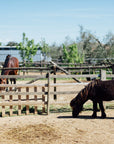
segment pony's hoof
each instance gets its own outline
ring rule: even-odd
[[[77,116],[72,116],[73,118],[77,118]]]
[[[73,119],[74,118],[77,118],[77,115],[76,114],[72,114]]]
[[[72,112],[72,117],[75,118],[77,118],[77,114],[73,113]]]
[[[97,116],[98,115],[94,114],[93,113],[92,118],[97,118]]]
[[[104,114],[106,113],[102,114],[101,118],[104,118],[102,119],[106,118],[106,114]]]

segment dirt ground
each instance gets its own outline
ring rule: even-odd
[[[35,115],[28,116],[24,116],[10,117],[0,118],[0,144],[52,144],[77,144],[75,143],[82,144],[113,144],[114,142],[114,110],[106,110],[107,114],[107,118],[105,119],[100,119],[100,116],[96,119],[91,119],[90,115],[91,115],[92,111],[83,111],[78,118],[75,118],[75,119],[71,117],[71,112],[65,113],[56,113],[48,115],[49,116],[45,115],[44,116],[40,115],[34,116]]]
[[[100,112],[98,112],[98,118],[94,119],[91,118],[92,112],[93,111],[84,111],[80,113],[79,117],[74,119],[71,115],[72,115],[71,112],[57,113],[50,113],[50,115],[36,115],[20,116],[6,117],[0,118],[0,144],[52,144],[113,144],[114,142],[114,110],[112,109],[108,109],[106,110],[107,118],[105,119],[101,119],[100,116]],[[66,88],[67,87],[63,88],[68,91],[69,90],[71,90],[71,88],[70,87]],[[70,101],[72,99],[71,96],[68,100]],[[76,88],[72,87],[72,89],[73,90]],[[73,98],[76,95],[72,95]],[[78,87],[77,89],[82,89]]]

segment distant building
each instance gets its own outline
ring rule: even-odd
[[[0,62],[4,62],[7,55],[10,54],[10,55],[18,58],[21,63],[22,60],[20,56],[19,51],[20,50],[17,50],[16,46],[0,46]],[[33,61],[42,61],[44,58],[42,55],[41,51],[39,49],[36,54],[33,58]],[[46,61],[48,61],[52,58],[47,58]]]

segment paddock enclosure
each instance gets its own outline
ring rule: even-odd
[[[53,65],[48,63],[48,67],[40,67],[36,63],[34,67],[19,67],[19,74],[16,76],[7,76],[9,78],[13,77],[17,78],[17,85],[0,85],[0,86],[5,87],[9,87],[9,91],[0,91],[0,110],[2,118],[0,118],[0,144],[32,144],[30,143],[37,144],[78,144],[113,144],[114,142],[114,130],[113,126],[114,124],[113,102],[109,102],[109,106],[111,105],[110,109],[106,109],[107,115],[107,119],[101,119],[99,113],[97,119],[91,119],[92,110],[86,110],[81,113],[78,118],[74,119],[72,115],[71,111],[67,111],[66,106],[68,107],[71,100],[78,92],[94,78],[100,79],[104,79],[108,78],[110,79],[114,77],[111,66],[106,67],[104,66],[98,69],[87,67],[80,71],[79,67],[74,69],[73,68],[73,72],[60,66]],[[56,107],[60,108],[58,112],[55,111]],[[84,71],[89,73],[82,73],[84,69]],[[13,91],[16,86],[17,90]],[[91,73],[92,70],[96,73]],[[0,76],[2,78],[6,76]],[[62,112],[61,107],[63,107]],[[53,109],[53,111],[50,110]]]
[[[39,109],[40,107],[40,112],[44,114],[49,114],[50,110],[50,105],[62,105],[64,106],[65,104],[69,105],[71,99],[75,96],[76,96],[79,91],[86,85],[90,82],[90,81],[84,80],[88,78],[90,80],[93,78],[99,78],[103,80],[104,80],[108,77],[109,78],[113,78],[114,76],[113,72],[114,72],[113,66],[102,66],[86,67],[88,66],[80,67],[81,66],[70,68],[70,67],[65,69],[65,67],[62,67],[57,64],[53,62],[50,62],[50,65],[48,62],[47,67],[39,67],[39,64],[36,64],[35,67],[25,67],[13,68],[19,70],[19,74],[16,76],[9,75],[7,76],[4,75],[0,76],[0,78],[15,78],[18,80],[16,85],[14,84],[4,84],[0,85],[0,87],[8,87],[9,91],[8,92],[4,91],[0,91],[0,104],[1,116],[6,116],[7,114],[11,116],[14,115],[22,115],[23,113],[22,112],[24,108],[25,110],[25,114],[27,115],[32,114],[30,113],[35,114],[35,115],[39,113]],[[99,73],[95,74],[95,71],[91,75],[90,69],[94,70],[96,69],[98,70],[99,68]],[[90,72],[87,74],[83,74],[82,71],[86,69]],[[73,74],[69,71],[72,69],[74,70],[79,74]],[[112,69],[112,73],[107,73],[107,69]],[[16,91],[14,91],[14,88],[16,88]]]

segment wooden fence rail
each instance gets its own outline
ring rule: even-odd
[[[85,78],[89,77],[92,78],[96,77],[96,78],[100,76],[97,74],[84,74],[82,75],[51,75],[50,79],[51,78],[73,78],[71,77],[78,78]],[[34,75],[30,76],[32,75],[0,75],[0,78],[22,78],[23,79],[28,78],[32,78],[35,79],[33,78],[43,79],[48,77],[45,75],[37,75],[39,76]],[[110,78],[114,78],[114,74],[106,74],[106,77]]]
[[[72,70],[86,69],[101,69],[108,68],[112,68],[113,64],[112,66],[110,65],[106,65],[108,66],[80,66],[72,67],[68,66],[70,67],[62,66],[63,69]],[[0,70],[4,70],[2,69],[7,70],[11,69],[14,70],[53,70],[52,66],[51,65],[47,67],[22,67],[16,68],[18,67],[12,68],[0,68]]]

